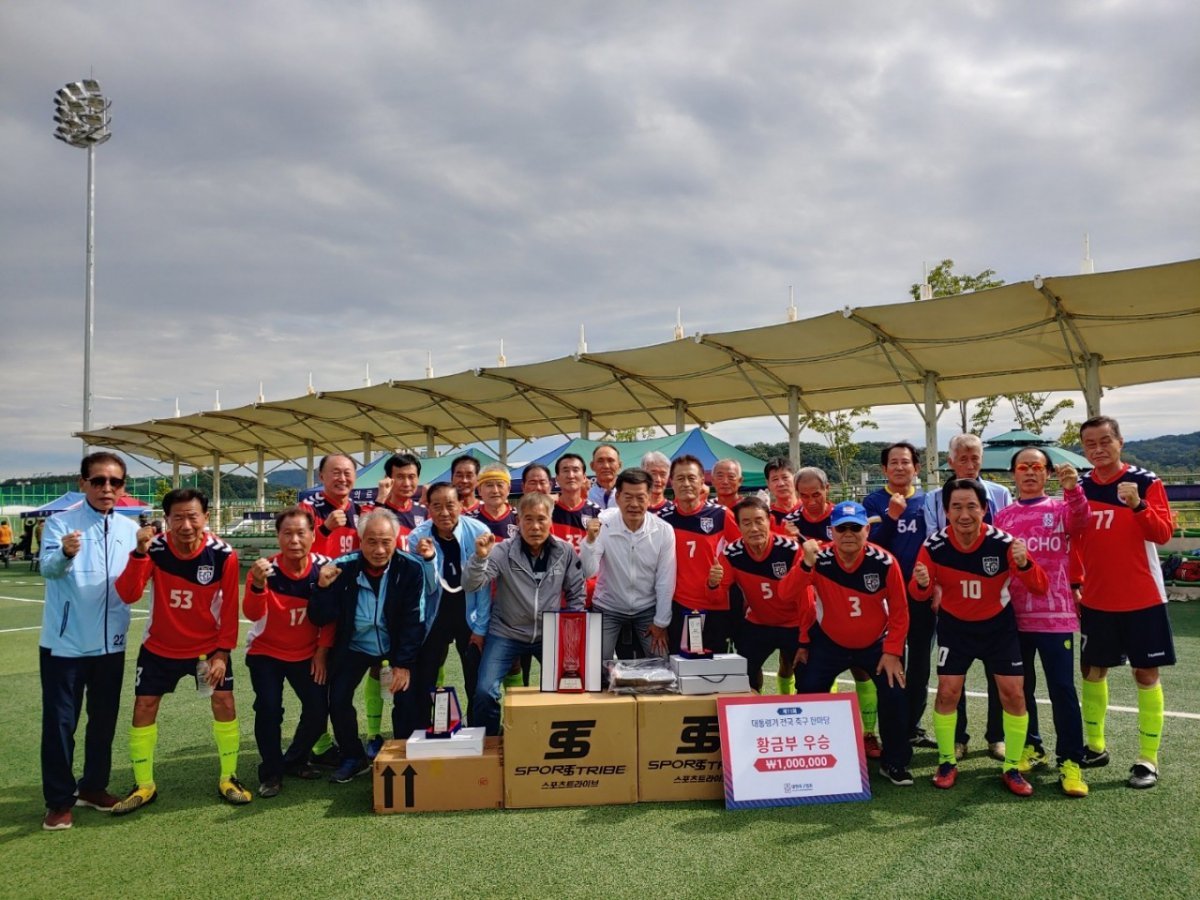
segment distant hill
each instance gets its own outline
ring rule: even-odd
[[[1170,472],[1200,473],[1200,430],[1189,434],[1175,435],[1166,435],[1144,440],[1126,442],[1122,454],[1124,460],[1159,473]]]

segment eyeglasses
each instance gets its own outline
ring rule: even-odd
[[[864,526],[856,523],[847,523],[834,526],[834,532],[841,533],[851,532],[856,533],[863,530]]]
[[[1046,471],[1046,466],[1041,463],[1019,463],[1015,465],[1015,470],[1020,473],[1030,472],[1039,473]]]
[[[125,484],[125,479],[119,477],[115,478],[102,476],[95,476],[87,479],[87,483],[94,488],[99,489],[109,485],[116,489],[122,488]]]

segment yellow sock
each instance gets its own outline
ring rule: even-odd
[[[776,675],[777,685],[777,694],[786,695],[794,694],[796,690],[795,675],[790,676]]]
[[[874,680],[868,679],[864,681],[855,681],[855,688],[859,703],[862,725],[864,733],[872,733],[876,732],[878,713],[878,696]]]
[[[1108,702],[1108,685],[1106,679],[1096,682],[1084,679],[1081,686],[1081,708],[1086,745],[1094,751],[1101,752],[1105,750],[1105,721]]]
[[[1027,712],[1020,715],[1013,715],[1007,712],[1003,712],[1002,717],[1005,740],[1005,759],[1003,763],[1003,771],[1017,768],[1018,763],[1023,753],[1025,739],[1028,729],[1029,716]]]
[[[221,780],[227,779],[236,773],[239,748],[239,727],[236,718],[230,722],[213,721],[213,733],[218,749]]]
[[[130,728],[129,747],[135,781],[140,788],[153,788],[155,784],[153,772],[154,757],[157,740],[157,723],[139,727],[135,726]]]
[[[380,736],[384,702],[382,697],[380,680],[368,673],[363,683],[363,696],[365,709],[368,739]]]
[[[935,709],[932,713],[932,718],[935,736],[938,747],[939,765],[944,763],[957,764],[955,752],[955,733],[957,725],[957,710],[944,714],[938,713]]]
[[[1137,693],[1139,740],[1139,759],[1152,764],[1157,768],[1159,751],[1164,720],[1164,699],[1161,681],[1150,687],[1144,687],[1140,685]]]

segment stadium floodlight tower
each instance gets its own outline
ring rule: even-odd
[[[57,124],[54,134],[56,138],[73,147],[87,149],[86,254],[84,369],[83,376],[83,410],[82,431],[90,431],[92,414],[91,357],[94,327],[94,198],[95,148],[111,138],[111,102],[104,95],[97,81],[86,79],[67,84],[56,92],[54,120]]]

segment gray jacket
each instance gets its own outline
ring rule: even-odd
[[[549,554],[546,571],[540,583],[535,579],[531,564],[523,549],[522,539],[518,536],[494,546],[486,559],[480,559],[475,553],[471,553],[466,566],[464,586],[469,592],[492,582],[494,587],[489,634],[531,644],[540,639],[542,612],[560,610],[564,593],[570,609],[584,609],[586,593],[581,563],[570,544],[553,536],[548,538],[542,553]]]

